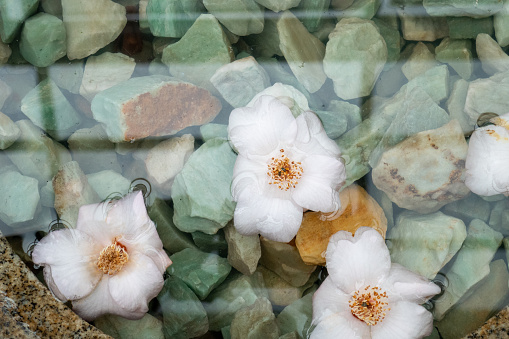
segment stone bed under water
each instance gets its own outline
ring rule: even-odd
[[[435,316],[433,338],[461,338],[476,329],[508,303],[509,200],[502,194],[485,198],[472,193],[464,184],[468,140],[482,113],[509,113],[509,1],[411,0],[115,0],[0,0],[0,231],[32,269],[29,253],[33,243],[51,229],[75,226],[80,206],[117,198],[137,189],[144,191],[147,210],[173,263],[167,270],[164,287],[142,320],[128,320],[115,316],[102,316],[92,323],[112,337],[175,338],[305,338],[311,333],[312,295],[327,275],[323,254],[330,236],[340,230],[354,231],[361,226],[370,226],[386,237],[392,260],[442,285],[445,292],[425,305]],[[232,109],[247,106],[260,93],[280,97],[296,116],[307,109],[317,113],[328,136],[337,142],[346,166],[347,181],[340,194],[342,208],[334,217],[324,218],[317,212],[306,212],[297,237],[287,244],[260,237],[239,235],[232,223],[235,203],[230,190],[236,154],[228,141],[227,122]],[[44,281],[41,268],[33,271]],[[45,331],[31,328],[38,335]]]

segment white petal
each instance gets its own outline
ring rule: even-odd
[[[44,279],[48,287],[51,291],[57,298],[63,302],[66,302],[68,299],[60,292],[58,288],[54,282],[51,272],[51,266],[48,265],[44,267],[43,272]]]
[[[109,278],[109,291],[113,299],[118,304],[127,311],[136,313],[148,311],[148,302],[159,293],[163,286],[163,276],[153,261],[147,256],[139,254],[135,254],[129,257],[129,262],[120,272]]]
[[[108,203],[100,203],[96,204],[90,204],[81,206],[78,213],[77,229],[89,235],[97,242],[101,244],[103,248],[111,244],[116,235],[110,231],[107,225],[106,220],[108,209]]]
[[[329,275],[334,282],[340,289],[346,293],[351,293],[363,286],[379,284],[388,274],[391,266],[391,262],[389,252],[381,235],[374,229],[367,227],[361,227],[355,233],[353,238],[345,231],[339,231],[330,238],[326,254],[326,262]]]
[[[120,234],[130,234],[134,235],[143,233],[146,230],[139,228],[142,226],[147,226],[151,221],[147,213],[142,193],[140,190],[126,195],[124,198],[111,203],[112,205],[107,214],[107,222],[111,228],[114,228]]]
[[[350,313],[349,317],[354,318],[350,310],[348,303],[351,297],[351,295],[346,294],[339,289],[332,281],[328,276],[313,295],[313,322],[318,322],[322,318],[332,313],[339,313],[346,312],[345,314]]]
[[[356,339],[370,339],[370,332],[368,326],[358,320],[355,322],[349,322],[344,315],[345,314],[337,313],[328,316],[320,321],[311,334],[310,339],[337,339],[341,338]]]
[[[240,153],[246,155],[265,155],[277,148],[280,143],[287,144],[293,142],[297,131],[297,125],[295,119],[288,108],[274,97],[268,96],[262,96],[255,102],[254,107],[247,107],[234,109],[230,114],[228,130],[230,140]]]
[[[302,114],[296,119],[298,128],[298,133],[297,133],[295,146],[306,153],[311,154],[317,154],[326,155],[334,157],[339,157],[341,153],[337,144],[327,136],[322,124],[318,117],[313,112],[309,111]]]
[[[69,300],[75,300],[87,295],[92,291],[98,282],[102,274],[95,265],[95,261],[99,255],[101,247],[87,234],[75,229],[66,229],[51,232],[38,243],[34,249],[32,256],[33,262],[38,265],[47,266],[51,268],[48,274],[51,274],[52,282],[57,288],[54,293],[58,296],[63,296]]]
[[[426,278],[409,270],[401,265],[393,263],[391,267],[389,275],[384,282],[383,290],[387,290],[391,298],[402,299],[404,300],[421,304],[441,291],[440,287]]]
[[[428,336],[431,332],[433,328],[433,321],[432,314],[423,307],[413,303],[401,301],[394,304],[390,304],[391,309],[387,314],[383,321],[372,327],[371,331],[373,339],[395,339],[422,338]]]
[[[257,190],[260,194],[262,190],[257,188],[259,187],[267,182],[267,170],[268,168],[266,163],[260,159],[254,160],[239,154],[237,157],[234,167],[232,185],[232,195],[235,201],[240,193],[249,186],[254,186],[248,189]]]
[[[340,209],[340,203],[338,190],[346,179],[345,167],[341,161],[332,157],[319,155],[312,155],[305,158],[302,162],[303,172],[302,177],[296,187],[292,195],[293,200],[299,205],[306,209],[324,212],[332,212]]]

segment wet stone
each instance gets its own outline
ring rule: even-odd
[[[211,123],[200,126],[200,132],[202,136],[203,141],[207,141],[216,138],[228,139],[228,134],[227,125]]]
[[[496,13],[502,9],[503,3],[497,0],[477,0],[474,7],[471,3],[460,0],[424,0],[423,3],[424,7],[429,15],[434,16],[452,16],[459,17],[464,16],[477,18],[490,16]]]
[[[90,185],[98,195],[101,201],[110,198],[114,195],[119,195],[119,194],[123,196],[127,194],[131,185],[131,181],[124,177],[119,173],[115,171],[109,170],[104,170],[99,172],[88,174],[86,174],[88,182]]]
[[[370,20],[376,14],[381,4],[381,0],[358,0],[353,2],[351,6],[348,7],[342,11],[338,11],[338,21],[342,18],[353,17]]]
[[[10,146],[18,139],[21,134],[21,132],[18,126],[6,115],[0,112],[0,150],[4,150]]]
[[[148,339],[164,339],[162,321],[147,313],[141,319],[135,320],[131,320],[115,315],[104,315],[94,320],[94,326],[101,330],[105,333],[115,338],[140,338],[142,337]]]
[[[0,79],[0,108],[1,110],[5,103],[12,93],[12,90],[10,86],[5,82]]]
[[[420,75],[440,64],[435,60],[435,55],[431,52],[427,45],[419,41],[413,48],[411,54],[406,62],[402,65],[402,71],[407,79],[411,80]]]
[[[231,323],[230,331],[232,339],[257,338],[275,339],[279,338],[279,330],[275,320],[276,320],[275,316],[272,310],[272,306],[270,302],[267,298],[259,298],[250,306],[240,309],[235,315]]]
[[[346,132],[348,128],[348,124],[347,115],[343,114],[338,114],[338,112],[326,111],[314,110],[314,112],[319,118],[321,122],[328,137],[332,139],[336,139]]]
[[[225,238],[228,245],[228,251],[227,260],[232,266],[244,275],[251,275],[256,270],[261,254],[260,240],[258,235],[252,235],[248,236],[239,234],[232,223],[229,223],[224,229]]]
[[[215,234],[217,230],[223,227],[232,219],[235,206],[230,190],[230,183],[232,179],[233,168],[236,158],[235,154],[231,149],[227,140],[213,139],[205,143],[192,154],[182,170],[175,178],[172,188],[172,197],[174,204],[175,214],[173,220],[175,224],[181,231],[188,232],[200,231],[209,234]]]
[[[295,301],[291,304],[285,307],[278,316],[276,321],[282,335],[296,331],[299,337],[300,338],[307,338],[309,330],[311,326],[312,316],[312,299],[313,293],[310,293],[305,296]]]
[[[509,71],[509,56],[505,53],[497,42],[487,34],[479,34],[476,39],[476,49],[479,60],[481,61],[482,69],[490,76],[500,72]]]
[[[282,11],[298,6],[301,1],[302,0],[256,0],[256,2],[268,9],[276,13]]]
[[[264,22],[264,27],[263,31],[259,34],[255,34],[244,37],[244,39],[253,50],[253,55],[257,56],[257,59],[260,63],[259,57],[263,57],[270,58],[276,55],[282,56],[282,53],[279,47],[279,34],[277,29],[277,25],[278,17],[266,16]]]
[[[257,34],[262,32],[264,27],[264,12],[262,7],[254,0],[230,0],[227,2],[220,0],[204,0],[203,4],[209,13],[213,15],[232,33],[240,36],[244,36],[252,34]]]
[[[299,13],[301,13],[300,17],[303,24],[310,33],[317,32],[326,19],[326,14],[330,4],[330,0],[313,0],[303,1],[301,0],[299,5],[294,9]]]
[[[130,141],[152,136],[172,135],[189,126],[200,125],[211,121],[220,111],[221,105],[218,99],[214,97],[206,90],[186,82],[176,81],[169,77],[161,76],[145,76],[130,79],[103,91],[94,97],[91,107],[95,119],[105,125],[109,139],[113,142]]]
[[[81,85],[84,72],[84,60],[69,61],[65,59],[65,63],[64,61],[51,65],[47,70],[49,76],[55,83],[58,87],[66,90],[74,94],[78,94]]]
[[[61,18],[62,16],[62,9],[61,0],[40,0],[40,2],[41,6],[45,13],[47,13]]]
[[[446,38],[441,41],[440,45],[436,47],[436,59],[441,62],[449,64],[463,79],[468,80],[471,76],[473,71],[472,50],[472,44],[470,40],[464,39],[454,39]]]
[[[400,264],[411,270],[432,280],[444,265],[445,266],[458,251],[467,235],[466,228],[464,222],[457,218],[446,215],[440,212],[424,215],[408,211],[401,214],[398,218],[395,225],[387,235],[388,243],[392,261]]]
[[[447,214],[461,219],[465,221],[465,222],[469,222],[473,219],[479,219],[484,222],[488,222],[490,215],[490,204],[478,196],[479,195],[471,194],[464,199],[453,202],[444,206],[442,211]]]
[[[501,47],[506,47],[509,43],[509,3],[503,1],[503,8],[493,16],[493,21],[496,39]]]
[[[373,18],[372,20],[378,28],[381,35],[386,43],[388,55],[387,58],[387,62],[384,68],[386,70],[399,60],[400,56],[401,46],[401,37],[400,33],[398,29],[391,26],[389,24],[378,18]]]
[[[10,45],[3,43],[0,39],[0,66],[6,63],[7,63],[8,60],[12,52],[10,47],[8,46]]]
[[[456,119],[459,123],[464,133],[470,132],[474,130],[475,123],[473,123],[469,117],[465,112],[464,108],[469,84],[466,80],[462,79],[458,79],[454,84],[451,91],[449,98],[446,103],[446,106],[450,116],[451,120]]]
[[[183,36],[192,25],[204,9],[201,1],[195,0],[188,1],[180,0],[173,0],[169,1],[159,0],[150,0],[146,6],[146,16],[148,21],[148,25],[152,34],[157,37],[172,37],[179,38]]]
[[[403,38],[406,40],[421,41],[434,41],[445,37],[449,35],[449,31],[445,17],[414,16],[402,10],[403,11],[397,11],[401,20],[401,27],[403,34]]]
[[[55,194],[53,190],[53,186],[52,181],[48,181],[45,185],[40,188],[40,193],[39,191],[41,204],[43,207],[47,207],[54,208],[55,196]]]
[[[16,225],[33,219],[39,206],[40,198],[38,187],[38,181],[31,177],[25,176],[13,170],[7,170],[7,171],[0,173],[0,196],[4,197],[8,197],[8,199],[3,199],[3,203],[0,206],[0,220],[11,227],[15,227]]]
[[[475,39],[480,33],[484,33],[489,35],[493,35],[493,17],[491,16],[483,18],[474,18],[468,17],[462,16],[464,17],[447,17],[447,23],[449,27],[449,37],[452,39]]]
[[[225,234],[221,228],[216,234],[208,234],[198,231],[191,233],[192,238],[196,246],[201,250],[205,252],[214,253],[224,257],[227,255],[228,245],[225,239]]]
[[[0,0],[0,38],[5,43],[11,43],[14,39],[19,30],[26,19],[36,12],[40,0],[18,0],[20,1]]]
[[[210,292],[222,283],[230,273],[231,267],[227,260],[212,253],[206,253],[196,249],[188,248],[174,254],[170,258],[174,264],[168,267],[167,271],[171,276],[175,276],[179,278],[202,300],[208,296]]]

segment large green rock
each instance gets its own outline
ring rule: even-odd
[[[163,330],[163,326],[162,321],[147,313],[141,319],[135,320],[130,320],[113,314],[104,315],[94,320],[94,325],[103,332],[115,338],[122,339],[133,339],[137,338],[152,339],[164,339]]]
[[[33,219],[39,206],[40,197],[38,187],[38,181],[34,178],[22,175],[16,171],[12,170],[8,170],[0,174],[0,196],[4,198],[2,204],[0,204],[0,220],[6,224],[12,227],[16,225]]]
[[[209,234],[215,234],[217,230],[223,227],[232,219],[235,206],[230,188],[236,156],[230,147],[228,141],[219,139],[212,139],[205,143],[191,155],[181,172],[176,176],[172,189],[172,197],[174,204],[175,214],[173,219],[175,224],[181,231],[188,232],[200,231]]]
[[[119,195],[123,196],[127,194],[131,185],[131,181],[126,178],[119,173],[115,171],[111,170],[104,170],[102,171],[88,174],[87,179],[92,188],[93,188],[101,199],[104,200],[113,195]]]
[[[231,267],[227,260],[212,253],[206,253],[193,248],[187,248],[170,256],[173,264],[168,267],[167,271],[171,276],[175,276],[179,278],[201,299],[206,298],[212,290],[221,284],[226,278],[230,272]]]
[[[425,9],[430,16],[456,16],[458,17],[465,16],[477,18],[490,16],[501,10],[503,6],[503,2],[499,0],[476,0],[474,4],[468,0],[424,0],[423,3]]]
[[[34,13],[36,12],[39,4],[39,0],[18,0],[14,1],[10,0],[0,0],[0,38],[5,43],[11,43],[16,36],[24,21]]]
[[[21,104],[21,110],[33,123],[44,130],[50,135],[57,140],[62,140],[70,136],[78,127],[81,123],[81,118],[51,78],[47,78],[42,81],[23,98]]]
[[[200,336],[204,334],[208,331],[209,325],[206,312],[200,301],[189,287],[179,278],[170,276],[165,280],[163,288],[157,297],[158,301],[161,306],[163,317],[163,330],[165,338],[186,339]]]
[[[216,234],[208,234],[198,231],[191,233],[193,241],[197,247],[201,250],[205,252],[214,253],[219,255],[223,257],[226,257],[228,249],[228,244],[225,239],[225,234],[221,228]]]
[[[348,128],[348,124],[347,115],[332,111],[326,111],[314,110],[315,113],[319,118],[321,122],[328,137],[332,139],[336,139],[346,132]]]
[[[49,76],[55,83],[58,87],[66,90],[74,94],[78,94],[82,82],[84,71],[84,61],[80,60],[70,61],[64,58],[64,59],[57,63],[55,63],[46,69]]]
[[[235,315],[232,321],[230,329],[231,337],[233,339],[253,339],[258,338],[275,339],[279,339],[279,330],[277,325],[275,316],[272,310],[272,306],[270,302],[267,298],[259,298],[250,306],[240,309]]]
[[[17,125],[6,115],[0,112],[0,150],[4,150],[13,144],[17,140],[21,133],[21,132]]]
[[[224,228],[225,238],[228,244],[228,249],[227,260],[232,266],[240,272],[246,275],[251,275],[256,270],[261,254],[259,235],[250,235],[248,236],[238,233],[232,222],[230,223]]]
[[[479,33],[483,33],[491,35],[493,34],[493,16],[488,16],[490,17],[475,19],[477,18],[465,17],[447,17],[447,23],[449,27],[449,37],[452,39],[475,39]]]
[[[322,25],[326,18],[327,11],[329,8],[331,0],[309,0],[305,1],[300,1],[300,4],[294,9],[299,15],[301,21],[308,31],[312,33],[318,31]]]
[[[146,6],[146,15],[151,32],[154,36],[165,37],[173,37],[180,38],[184,35],[198,17],[204,10],[202,2],[197,0],[169,0],[150,0]]]
[[[21,54],[25,59],[33,65],[39,67],[46,67],[52,64],[59,59],[66,55],[67,48],[66,43],[66,32],[63,21],[52,15],[44,13],[39,13],[26,20],[21,35],[19,46]]]
[[[411,54],[401,67],[404,74],[407,79],[411,80],[420,75],[433,68],[434,67],[439,65],[438,61],[436,61],[434,53],[431,52],[427,45],[422,42],[418,42],[416,45],[405,48],[405,53],[409,47],[411,50]]]
[[[398,29],[391,26],[384,21],[378,18],[373,18],[372,20],[378,28],[381,35],[386,43],[388,55],[387,56],[387,62],[384,68],[386,70],[394,65],[398,61],[400,57],[401,45],[401,35]]]
[[[472,76],[473,69],[472,42],[467,39],[456,39],[444,38],[441,42],[439,46],[437,46],[435,51],[437,60],[441,62],[449,64],[463,79],[467,80]]]
[[[262,32],[264,27],[264,12],[262,7],[253,0],[230,0],[226,2],[221,0],[204,0],[203,3],[209,13],[213,15],[232,33],[240,36],[244,36],[252,34],[258,34]]]
[[[478,58],[481,62],[482,69],[489,75],[494,75],[499,72],[509,71],[509,56],[504,52],[500,46],[490,35],[483,33],[477,35],[476,40],[476,49]]]
[[[291,304],[285,307],[278,316],[276,321],[282,335],[296,331],[300,338],[307,338],[309,333],[308,333],[311,326],[312,318],[312,298],[313,294],[310,293],[305,296],[295,301]]]

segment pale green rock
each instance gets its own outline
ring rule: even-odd
[[[251,305],[241,309],[237,312],[232,320],[230,329],[231,339],[253,339],[258,338],[275,339],[279,339],[279,330],[277,325],[275,316],[272,310],[272,306],[270,302],[267,298],[259,298]]]
[[[406,40],[421,41],[434,41],[445,37],[449,35],[449,30],[446,19],[445,17],[432,17],[424,15],[417,16],[409,10],[397,10],[401,21],[401,29],[403,33],[403,38]]]
[[[509,237],[508,239],[507,237],[503,239],[503,244],[505,251],[505,255],[507,261],[509,258]]]
[[[105,333],[115,338],[122,339],[134,339],[142,337],[148,339],[164,339],[163,330],[163,326],[162,321],[147,313],[140,320],[131,320],[115,315],[110,314],[101,316],[94,320],[94,326],[96,327]]]
[[[389,231],[387,238],[389,240],[388,247],[390,251],[392,261],[400,264],[413,271],[430,279],[433,279],[443,266],[448,263],[460,248],[467,235],[465,224],[462,220],[437,212],[427,215],[423,215],[413,212],[407,211],[399,215],[394,228]]]
[[[198,231],[191,233],[193,241],[197,247],[201,250],[205,252],[218,254],[223,257],[227,256],[228,245],[225,239],[225,234],[221,228],[216,234],[206,234],[202,232]]]
[[[312,293],[310,293],[300,299],[285,307],[278,316],[276,321],[282,335],[296,331],[300,338],[307,338],[309,330],[311,326],[312,318]]]
[[[372,18],[372,20],[378,28],[381,35],[386,43],[388,55],[387,58],[387,62],[384,68],[386,70],[391,67],[398,61],[400,57],[401,45],[401,37],[400,33],[398,29],[391,26],[383,20],[376,18]]]
[[[495,36],[498,42],[501,47],[506,47],[509,43],[509,1],[505,0],[503,2],[503,8],[493,16],[493,21]]]
[[[378,203],[384,212],[387,222],[388,229],[394,228],[394,217],[395,213],[393,204],[385,192],[384,192],[375,187],[377,186],[371,185],[367,191],[369,192],[370,196],[374,198]]]
[[[48,137],[37,127],[29,120],[19,120],[15,122],[22,133],[14,144],[11,145],[7,154],[10,159],[18,168],[23,175],[35,178],[42,184],[51,180],[57,172],[60,165],[65,163],[71,161],[71,157],[68,151],[62,145]]]
[[[297,248],[291,244],[278,242],[261,237],[260,239],[261,247],[261,257],[259,263],[279,275],[283,279],[293,286],[298,287],[305,285],[308,281],[311,275],[316,269],[316,265],[308,265],[302,260]]]
[[[84,71],[84,61],[80,60],[70,61],[65,59],[61,61],[63,62],[56,63],[50,66],[47,70],[48,75],[55,83],[58,87],[66,90],[74,94],[78,94],[82,82]]]
[[[326,14],[330,6],[331,0],[309,0],[307,1],[300,1],[300,4],[295,8],[295,12],[299,13],[299,17],[303,24],[310,33],[317,32],[322,25],[326,19]]]
[[[497,42],[487,34],[482,33],[482,34],[477,35],[476,42],[476,50],[478,57],[481,62],[482,69],[489,75],[494,75],[499,72],[504,72],[509,70],[509,56],[505,53]]]
[[[506,306],[508,293],[508,281],[509,275],[507,269],[507,264],[502,260],[496,260],[491,263],[487,269],[490,273],[488,276],[479,282],[475,289],[470,295],[465,297],[458,306],[453,309],[440,321],[435,323],[443,339],[444,338],[462,338],[478,328],[493,315]]]
[[[176,176],[172,189],[172,197],[174,204],[175,214],[173,220],[175,224],[181,231],[188,232],[200,231],[209,234],[215,234],[217,230],[223,227],[232,219],[235,206],[231,195],[230,188],[236,156],[226,140],[212,139],[205,143],[191,155],[181,172]]]
[[[262,32],[264,27],[264,12],[262,7],[254,0],[230,0],[227,2],[220,0],[204,0],[203,4],[207,10],[212,15],[231,32],[236,35],[243,36],[254,34],[258,34]]]
[[[191,248],[187,248],[170,256],[173,263],[167,269],[168,274],[179,278],[202,300],[208,296],[210,292],[222,283],[230,273],[231,267],[227,260],[215,254],[203,252],[199,250]]]
[[[125,7],[110,0],[88,0],[84,2],[80,0],[62,0],[62,15],[67,34],[67,57],[71,60],[84,58],[96,52],[117,38],[124,28],[127,22],[126,11]]]
[[[163,244],[163,247],[171,253],[179,252],[187,248],[197,249],[189,234],[182,232],[178,229],[177,229],[173,223],[173,211],[164,200],[157,198],[147,208],[150,219],[155,223],[156,229]]]
[[[106,133],[101,125],[98,124],[93,127],[80,129],[73,133],[67,140],[69,148],[74,160],[78,162],[82,170],[87,174],[99,172],[105,170],[110,170],[121,173],[121,167],[118,161],[114,144],[110,142]]]
[[[161,59],[164,49],[169,45],[179,40],[175,38],[161,37],[155,37],[153,41],[152,42],[152,48],[154,57]]]
[[[491,227],[495,230],[505,235],[509,234],[509,207],[507,199],[495,202],[490,214],[489,225]]]
[[[317,38],[308,32],[304,25],[288,10],[282,13],[277,23],[277,28],[280,42],[279,46],[291,70],[302,85],[311,93],[318,91],[326,81],[326,77],[322,63],[325,55],[325,45]]]
[[[16,225],[33,219],[39,206],[40,198],[38,187],[38,181],[34,178],[22,175],[16,171],[8,170],[0,174],[0,196],[4,197],[3,202],[0,206],[0,220],[11,227],[15,227]]]
[[[157,297],[162,310],[163,318],[163,332],[165,338],[185,339],[200,336],[206,333],[209,329],[209,325],[206,312],[200,301],[189,287],[177,277],[170,276],[165,280],[163,288]]]
[[[1,80],[0,81],[0,108],[1,110],[7,100],[11,95],[12,94],[12,90],[10,86],[5,82]]]
[[[3,43],[0,39],[0,66],[6,63],[11,55],[12,51],[8,44]]]
[[[200,132],[202,136],[203,141],[205,142],[212,139],[217,138],[228,139],[228,134],[227,125],[211,123],[200,126]]]
[[[210,83],[210,79],[217,69],[223,65],[227,64],[234,60],[233,51],[229,41],[217,20],[210,14],[202,14],[179,41],[166,47],[163,52],[162,60],[169,68],[171,74],[178,78],[206,88],[214,88]]]
[[[478,18],[491,16],[501,10],[503,5],[502,1],[496,0],[476,0],[474,6],[472,2],[463,0],[424,0],[423,3],[425,9],[430,16],[455,16],[459,17],[464,16]]]
[[[336,139],[346,132],[348,128],[348,122],[347,115],[332,111],[325,111],[315,110],[314,112],[319,118],[321,122],[328,137],[332,139]]]
[[[387,47],[385,41],[380,34],[375,24],[369,20],[354,18],[345,18],[339,22],[329,36],[329,41],[326,46],[325,56],[323,62],[323,67],[326,75],[333,80],[335,93],[341,98],[345,100],[353,99],[369,95],[373,87],[387,60]]]
[[[475,219],[469,224],[467,236],[453,264],[445,273],[449,282],[448,286],[443,295],[435,301],[434,316],[435,320],[441,320],[447,312],[457,304],[462,297],[472,291],[475,286],[479,282],[490,273],[489,264],[493,258],[501,244],[503,239],[503,235],[492,229],[485,223],[479,219]]]
[[[230,328],[230,326],[226,326],[222,328],[221,329],[221,333],[223,337],[223,339],[231,339]]]
[[[347,123],[347,129],[349,130],[353,128],[362,122],[361,112],[359,106],[349,103],[345,101],[337,100],[331,100],[328,105],[327,109],[339,115],[345,116]]]
[[[62,7],[61,0],[40,0],[40,2],[41,6],[45,13],[47,13],[61,18],[62,16]]]
[[[40,188],[40,193],[39,191],[40,197],[41,205],[45,207],[49,207],[53,209],[54,207],[55,198],[55,194],[53,190],[53,186],[52,181],[48,181],[45,185]]]
[[[21,111],[36,125],[44,130],[50,135],[57,140],[62,140],[70,136],[78,127],[81,123],[81,118],[60,90],[53,80],[47,78],[42,81],[23,98],[21,102]]]
[[[105,170],[95,173],[87,174],[87,179],[90,185],[97,193],[101,200],[104,200],[113,195],[111,194],[115,194],[123,196],[127,194],[131,185],[131,181],[124,177],[120,173],[110,170]]]
[[[253,50],[253,55],[257,57],[265,57],[269,58],[275,55],[282,56],[282,52],[279,47],[279,34],[277,28],[277,22],[279,18],[278,16],[267,16],[264,21],[264,27],[263,31],[259,34],[255,34],[244,37],[244,39]]]
[[[233,223],[229,223],[224,229],[225,238],[228,245],[228,250],[227,259],[231,266],[240,272],[245,275],[249,275],[253,274],[257,267],[261,254],[261,249],[259,235],[242,235],[235,228]]]
[[[6,99],[1,110],[4,113],[11,116],[19,113],[21,109],[21,101],[23,97],[36,87],[40,80],[35,67],[26,67],[8,66],[9,72],[3,72],[1,79],[10,87],[11,93],[7,101]],[[1,94],[3,98],[5,94]]]
[[[463,79],[468,80],[471,76],[473,71],[473,67],[472,44],[470,40],[464,39],[456,39],[444,38],[436,49],[435,51],[437,60],[441,62],[449,64]]]
[[[250,56],[232,62],[219,68],[210,79],[210,81],[228,103],[235,108],[246,106],[256,94],[270,86],[270,81],[269,76],[265,70],[258,63],[252,56]]]
[[[63,21],[52,15],[44,13],[38,13],[25,21],[21,34],[19,45],[21,55],[29,62],[33,65],[39,67],[46,67],[52,64],[59,59],[66,55],[67,48],[66,45],[66,32]]]
[[[5,150],[10,146],[18,139],[21,134],[21,132],[18,126],[6,115],[0,112],[0,150]]]
[[[34,13],[35,13],[39,4],[39,0],[20,0],[16,1],[8,0],[0,0],[0,38],[5,43],[11,43],[16,36],[24,21]]]
[[[492,35],[494,30],[493,25],[493,16],[478,19],[464,16],[460,17],[447,17],[447,22],[449,29],[449,37],[452,39],[475,39],[479,33],[484,33]],[[497,13],[495,17],[499,14]]]
[[[431,69],[434,67],[439,65],[435,58],[435,56],[425,44],[419,41],[413,48],[411,54],[402,66],[402,71],[405,76],[408,80],[411,80]]]
[[[338,11],[338,20],[341,20],[342,18],[353,17],[364,19],[371,19],[377,12],[381,4],[381,0],[355,0],[351,5],[342,11]]]
[[[111,87],[129,79],[134,71],[136,64],[133,58],[121,53],[114,53],[106,52],[99,55],[89,57],[86,62],[81,85],[79,90],[79,94],[86,98],[88,101],[92,101],[96,94]]]
[[[147,11],[149,0],[139,0],[138,7],[139,18],[139,22],[140,30],[145,33],[149,33],[150,31],[150,25],[148,20]]]
[[[150,75],[157,75],[170,76],[169,70],[167,66],[163,63],[162,62],[160,58],[155,58],[150,62],[148,67],[148,71]]]
[[[474,130],[475,123],[472,123],[470,119],[466,114],[464,110],[467,94],[469,83],[463,79],[458,79],[454,84],[450,94],[449,98],[446,103],[446,107],[449,113],[451,120],[456,119],[459,123],[464,133],[470,132]]]
[[[478,196],[479,195],[471,194],[463,199],[448,204],[443,207],[442,212],[448,215],[456,217],[461,219],[467,223],[473,219],[477,219],[481,220],[486,223],[487,223],[490,217],[490,204]]]
[[[279,339],[300,339],[300,337],[296,331],[293,331],[280,336]]]
[[[204,11],[203,4],[197,0],[172,0],[168,1],[158,0],[149,0],[146,9],[146,14],[151,33],[155,36],[164,37],[174,37],[178,38],[182,37],[193,24],[200,14]]]
[[[233,273],[216,289],[208,297],[203,304],[207,313],[209,321],[209,329],[212,331],[219,331],[224,327],[230,325],[236,312],[243,308],[251,305],[259,298],[264,297],[268,297],[264,287],[263,279],[260,273],[255,272],[252,276],[247,276],[237,273]]]
[[[335,19],[329,18],[327,20],[323,21],[317,31],[311,33],[325,44],[328,40],[328,37],[330,33],[334,30],[336,23]]]
[[[300,4],[301,0],[256,0],[256,2],[268,9],[276,13],[282,11],[298,6]]]

